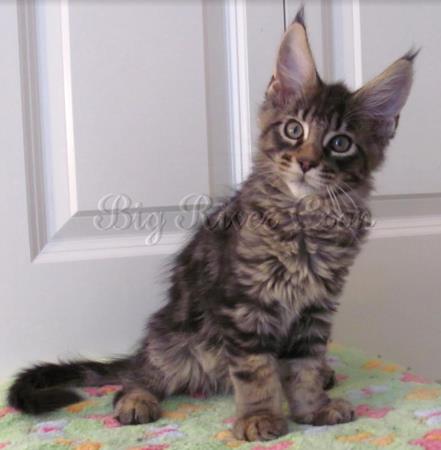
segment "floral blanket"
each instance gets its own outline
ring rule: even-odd
[[[0,389],[0,449],[14,450],[18,449],[53,450],[207,450],[227,449],[264,450],[377,449],[441,450],[441,385],[433,384],[401,367],[378,358],[368,359],[358,352],[333,344],[330,350],[329,361],[337,373],[338,385],[331,391],[331,395],[347,398],[355,404],[358,418],[355,422],[331,427],[317,427],[303,426],[291,423],[289,434],[275,441],[264,443],[246,443],[233,439],[231,428],[234,417],[234,405],[231,397],[194,398],[184,397],[172,398],[163,403],[164,414],[161,420],[154,424],[122,427],[111,416],[111,396],[119,386],[84,389],[85,400],[58,412],[36,418],[23,416],[5,405],[6,384]]]

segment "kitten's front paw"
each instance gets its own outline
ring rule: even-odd
[[[161,414],[160,405],[156,398],[148,392],[140,391],[137,390],[123,395],[115,402],[114,417],[123,425],[131,425],[144,424],[158,420]]]
[[[274,416],[270,413],[265,414],[256,414],[248,417],[238,418],[234,425],[233,433],[237,440],[254,441],[266,441],[275,439],[287,433],[288,428],[286,418]]]
[[[354,409],[351,403],[343,399],[331,399],[328,403],[319,409],[314,415],[312,422],[312,424],[317,426],[330,425],[345,423],[353,421],[356,417]]]

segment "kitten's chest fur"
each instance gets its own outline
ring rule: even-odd
[[[354,218],[359,213],[350,208],[337,214],[325,204],[321,210],[309,211],[292,209],[286,211],[274,209],[270,213],[271,221],[254,228],[244,227],[240,232],[237,248],[238,258],[235,269],[240,282],[253,297],[265,302],[280,301],[295,314],[309,304],[318,303],[334,298],[340,293],[349,268],[359,250],[360,244],[366,232]]]

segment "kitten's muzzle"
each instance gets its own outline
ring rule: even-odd
[[[305,173],[309,171],[309,170],[318,166],[319,162],[319,161],[307,159],[308,158],[298,158],[297,161],[300,167],[304,174]]]

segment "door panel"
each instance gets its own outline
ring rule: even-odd
[[[439,134],[439,118],[441,114],[441,86],[439,82],[439,73],[441,73],[441,60],[435,56],[439,53],[439,43],[441,39],[441,32],[438,22],[441,15],[441,3],[429,1],[421,2],[386,2],[380,6],[375,2],[361,2],[360,10],[361,22],[362,66],[364,80],[368,80],[414,46],[422,48],[416,63],[416,75],[412,94],[400,121],[399,132],[391,147],[386,165],[377,178],[377,191],[379,195],[397,195],[441,193],[441,178],[438,173],[441,168],[441,153],[438,148]],[[381,7],[381,14],[377,13]]]
[[[73,2],[69,4],[70,49],[74,134],[78,210],[95,210],[98,199],[110,192],[122,192],[150,207],[172,206],[179,204],[183,192],[209,193],[205,70],[204,66],[203,11],[202,1],[170,2]]]

